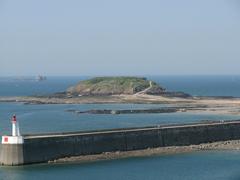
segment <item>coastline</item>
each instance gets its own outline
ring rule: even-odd
[[[169,104],[167,105],[185,109],[177,112],[186,112],[201,113],[203,112],[221,114],[234,114],[240,115],[240,98],[201,98],[195,97],[191,98],[187,98],[165,97],[141,94],[139,95],[128,95],[110,96],[106,97],[102,96],[97,97],[95,96],[84,97],[70,98],[63,98],[41,97],[0,97],[0,102],[20,102],[26,104],[26,105],[31,104],[74,104],[109,103],[135,103],[158,104]],[[47,163],[83,163],[99,161],[137,157],[156,156],[173,154],[194,152],[198,151],[221,150],[239,150],[240,153],[240,140],[234,140],[230,141],[225,141],[195,145],[183,146],[174,146],[166,147],[150,148],[142,150],[109,152],[105,152],[101,154],[95,155],[78,156],[68,157],[63,158],[50,161]]]
[[[100,161],[112,160],[130,158],[139,157],[158,156],[176,154],[187,153],[201,151],[210,151],[214,150],[215,151],[232,150],[236,151],[236,150],[240,152],[240,140],[233,140],[229,141],[222,141],[211,143],[206,143],[197,145],[181,146],[157,147],[159,148],[150,148],[142,150],[127,151],[123,152],[119,151],[115,152],[106,152],[101,154],[95,155],[75,156],[57,159],[52,161],[47,162],[50,164],[54,164],[73,163],[86,163]]]
[[[194,99],[169,97],[158,96],[150,95],[140,94],[138,95],[119,95],[99,96],[84,96],[78,97],[64,98],[60,97],[42,96],[0,96],[0,102],[22,102],[28,104],[84,104],[103,103],[141,103],[139,104],[146,103],[152,104],[157,103],[167,103],[186,102],[190,102]]]
[[[0,102],[18,102],[26,104],[26,105],[31,104],[37,105],[40,104],[116,104],[120,103],[131,104],[164,104],[175,107],[182,110],[179,112],[191,112],[196,113],[203,112],[219,114],[227,114],[240,115],[240,98],[235,98],[229,97],[231,98],[222,97],[224,98],[216,97],[217,98],[211,97],[194,97],[190,98],[168,97],[140,94],[138,95],[125,95],[103,96],[86,96],[70,98],[45,97],[24,96],[20,97],[0,97]]]

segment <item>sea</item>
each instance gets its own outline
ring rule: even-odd
[[[184,179],[182,180],[227,179],[236,180],[240,179],[240,151],[205,151],[203,152],[198,152],[169,155],[164,155],[136,158],[132,158],[85,163],[53,164],[41,164],[16,167],[0,167],[0,179],[7,180],[41,180],[54,179],[61,180],[69,179],[92,180],[166,180]],[[110,115],[77,114],[67,111],[71,109],[83,111],[93,109],[138,109],[166,107],[172,105],[161,104],[71,104],[33,105],[16,102],[12,103],[0,103],[0,135],[10,134],[11,126],[10,120],[12,115],[16,113],[20,126],[21,134],[80,131],[119,128],[153,126],[164,124],[173,124],[199,122],[209,120],[240,120],[240,116],[236,115],[222,115],[210,113],[191,113],[187,112],[154,114],[130,114]],[[234,75],[230,76],[147,76],[147,78],[156,82],[171,91],[181,91],[196,96],[211,96],[240,97],[240,76]],[[78,77],[49,77],[44,81],[36,81],[34,77],[0,77],[0,96],[15,96],[46,95],[57,92],[62,92],[79,81],[92,77],[83,76]]]

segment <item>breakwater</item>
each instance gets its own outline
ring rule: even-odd
[[[100,154],[105,152],[126,151],[138,150],[157,147],[178,146],[194,145],[198,144],[229,140],[233,140],[240,139],[240,121],[230,121],[226,122],[210,122],[194,124],[172,125],[126,129],[118,129],[99,131],[73,132],[66,133],[50,134],[27,135],[23,135],[24,140],[24,144],[1,144],[0,151],[0,163],[3,165],[17,165],[39,163],[51,161],[60,158],[75,156],[86,155]]]

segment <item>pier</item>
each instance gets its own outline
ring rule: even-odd
[[[78,156],[102,154],[106,152],[127,151],[141,150],[149,148],[176,146],[180,146],[197,145],[203,143],[209,143],[213,142],[240,139],[240,121],[218,121],[214,122],[210,122],[187,124],[146,127],[137,128],[115,129],[96,131],[67,132],[63,133],[35,134],[22,135],[22,141],[11,143],[4,143],[4,135],[0,149],[0,163],[3,165],[20,165],[38,163],[44,163],[55,160],[60,158]]]

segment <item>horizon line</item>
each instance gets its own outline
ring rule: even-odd
[[[121,74],[117,75],[118,74],[111,74],[113,75],[107,74],[108,75],[104,74],[86,75],[65,75],[67,74],[59,75],[60,74],[54,75],[41,74],[37,74],[35,75],[0,75],[0,77],[36,77],[40,75],[42,76],[51,77],[76,77],[80,76],[85,77],[100,77],[121,76],[130,76],[134,77],[135,76],[137,77],[142,76],[140,77],[147,76],[240,76],[240,74],[134,74],[136,75],[130,74],[124,74],[126,75]]]

